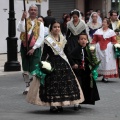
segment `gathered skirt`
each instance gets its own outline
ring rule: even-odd
[[[43,105],[50,106],[60,106],[71,105],[81,103],[84,101],[84,98],[82,90],[78,81],[76,77],[69,64],[63,59],[58,55],[55,55],[47,59],[48,61],[49,62],[50,62],[54,69],[52,73],[48,74],[47,75],[45,78],[45,83],[44,85],[40,85],[40,82],[38,78],[34,77],[34,78],[30,86],[30,89],[27,95],[27,101],[33,104]]]
[[[113,44],[112,43],[108,43],[107,48],[105,50],[101,50],[100,47],[99,43],[97,43],[96,46],[96,54],[98,59],[102,61],[101,62],[98,68],[98,72],[99,76],[103,76],[109,78],[114,78],[118,77],[118,73],[117,62],[115,58],[113,47]]]

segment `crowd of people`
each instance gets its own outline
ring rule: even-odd
[[[23,12],[20,22],[18,24],[17,29],[20,33],[21,45],[21,53],[23,72],[23,77],[26,84],[26,87],[23,94],[27,95],[26,98],[29,103],[33,104],[46,106],[50,106],[50,112],[63,112],[63,106],[74,105],[74,110],[78,110],[81,108],[81,104],[86,104],[95,105],[96,101],[100,100],[100,98],[97,86],[95,79],[99,76],[103,76],[102,81],[106,83],[111,78],[117,78],[119,65],[118,66],[119,57],[115,57],[115,48],[113,49],[114,45],[119,44],[119,36],[120,22],[118,18],[118,13],[114,10],[109,11],[109,18],[106,17],[104,18],[101,17],[100,10],[93,11],[92,9],[84,15],[79,10],[75,9],[70,12],[70,14],[64,13],[60,22],[55,19],[52,15],[51,9],[47,11],[47,17],[37,16],[38,12],[38,9],[36,5],[31,5],[28,11]],[[51,68],[48,73],[48,67]],[[46,60],[47,65],[44,64]],[[27,18],[27,13],[29,15]]]

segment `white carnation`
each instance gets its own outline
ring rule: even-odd
[[[114,45],[116,49],[117,48],[120,48],[120,43],[119,45],[118,43]]]
[[[45,61],[41,61],[42,65],[43,64],[42,68],[44,68],[48,70],[51,70],[52,68],[50,63]]]
[[[90,46],[90,50],[95,50],[95,46]]]

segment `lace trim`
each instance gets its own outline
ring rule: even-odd
[[[48,37],[51,37],[58,46],[62,48],[60,49],[64,49],[65,46],[67,42],[68,41],[64,38],[65,37],[60,34],[60,42],[56,42],[56,40],[51,36],[53,35],[49,34]],[[54,55],[58,55],[58,53],[53,49],[51,44],[48,43],[46,39],[48,38],[46,36],[45,42],[52,50],[54,54]]]
[[[86,30],[86,27],[84,22],[82,21],[81,20],[77,26],[74,26],[73,21],[69,21],[71,22],[68,22],[67,26],[69,30],[70,28],[70,30],[74,35],[78,35],[79,34],[84,30]]]
[[[98,29],[102,26],[101,25],[100,23],[95,24],[97,25],[92,25],[92,22],[90,22],[87,24],[91,29],[95,30],[93,29]]]
[[[118,77],[118,74],[116,69],[112,69],[114,70],[98,70],[98,72],[99,76],[103,75],[104,76],[110,78]]]

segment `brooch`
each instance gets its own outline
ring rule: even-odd
[[[52,45],[55,46],[56,46],[56,43],[53,42]]]

